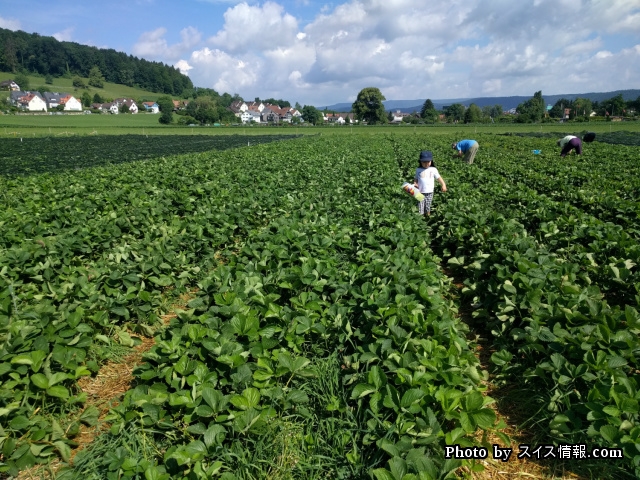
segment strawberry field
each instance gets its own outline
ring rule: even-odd
[[[583,156],[560,159],[554,139],[477,134],[481,147],[473,166],[452,158],[448,135],[404,134],[319,136],[258,145],[113,164],[98,154],[70,168],[41,167],[47,173],[29,175],[22,162],[3,158],[0,197],[0,476],[55,463],[57,478],[134,478],[139,479],[368,478],[398,480],[452,478],[482,465],[444,458],[445,445],[477,446],[486,432],[508,441],[487,393],[487,381],[517,385],[536,398],[535,422],[548,436],[547,442],[621,448],[625,458],[609,463],[611,478],[634,478],[640,471],[638,270],[640,225],[638,146],[588,143]],[[136,382],[104,420],[77,382],[98,375],[101,366],[152,335],[156,340],[134,371]],[[413,177],[420,150],[431,149],[449,192],[435,194],[433,215],[426,221],[399,185]],[[104,422],[110,428],[71,459],[81,426]],[[488,337],[494,351],[489,372],[483,370],[474,352],[476,335]],[[159,319],[170,310],[178,312],[166,326]],[[465,286],[455,295],[450,275]],[[188,299],[182,308],[174,309],[179,297]],[[56,157],[42,145],[41,156]],[[464,322],[459,310],[471,309]]]

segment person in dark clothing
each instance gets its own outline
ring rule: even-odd
[[[564,157],[571,152],[575,148],[576,154],[581,155],[582,153],[582,141],[576,136],[569,135],[557,141],[557,145],[562,148],[560,156]]]

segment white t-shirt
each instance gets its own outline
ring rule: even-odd
[[[570,135],[566,136],[560,140],[559,146],[563,147],[570,141],[577,137]]]
[[[432,167],[426,168],[418,167],[414,178],[418,183],[418,188],[421,193],[430,193],[434,192],[434,181],[440,178],[439,172],[436,167]]]

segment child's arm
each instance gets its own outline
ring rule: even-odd
[[[446,192],[447,190],[447,188],[444,179],[441,177],[439,177],[438,180],[441,186],[443,192]]]

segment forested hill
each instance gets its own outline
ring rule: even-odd
[[[189,77],[183,74],[175,67],[158,62],[152,62],[110,49],[101,49],[72,42],[60,41],[52,37],[0,28],[0,71],[15,72],[23,70],[27,73],[34,73],[56,77],[67,75],[88,77],[92,67],[97,66],[107,82],[135,86],[149,91],[174,95],[181,95],[183,91],[192,89],[193,85]]]

